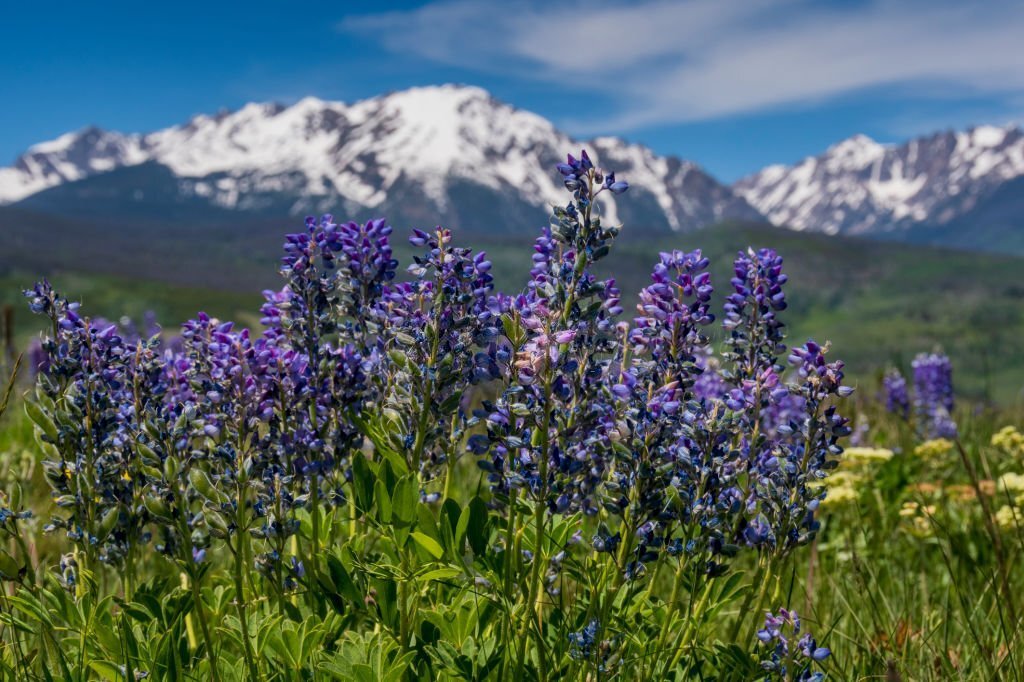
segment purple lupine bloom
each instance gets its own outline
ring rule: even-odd
[[[339,288],[339,311],[343,318],[342,331],[345,338],[365,351],[370,344],[370,335],[376,332],[375,308],[383,293],[383,288],[395,279],[398,262],[393,255],[390,239],[393,229],[384,219],[375,219],[361,225],[352,221],[337,226],[340,238],[342,262]]]
[[[597,639],[599,631],[599,622],[595,619],[591,619],[586,626],[579,631],[570,633],[567,635],[570,645],[570,657],[576,660],[588,660],[594,656],[599,643]]]
[[[882,380],[886,409],[889,413],[897,415],[905,419],[909,417],[910,411],[910,401],[908,393],[906,380],[898,370],[894,368],[886,372]]]
[[[637,346],[650,353],[663,382],[678,381],[683,388],[689,387],[700,373],[695,352],[708,344],[700,329],[714,321],[714,316],[710,312],[710,301],[713,290],[708,269],[709,260],[698,250],[691,253],[676,251],[660,254],[660,259],[651,275],[652,283],[640,292],[639,314],[629,338]]]
[[[618,229],[603,226],[592,202],[601,192],[612,189],[604,184],[607,173],[596,168],[587,154],[581,153],[579,160],[571,155],[557,167],[565,186],[573,195],[572,203],[555,209],[552,221],[535,242],[530,279],[525,292],[511,301],[501,324],[509,342],[507,358],[495,363],[504,369],[510,385],[494,403],[486,402],[477,417],[488,425],[487,439],[476,438],[469,444],[473,452],[484,455],[478,462],[487,472],[497,499],[502,501],[513,489],[543,502],[550,511],[582,511],[596,514],[596,498],[603,475],[609,434],[614,427],[608,389],[628,380],[628,368],[622,368],[612,385],[606,382],[616,342],[615,317],[621,313],[621,296],[614,280],[599,280],[589,269],[607,254]]]
[[[607,418],[609,438],[619,446],[610,449],[614,474],[605,481],[605,507],[630,520],[637,530],[625,529],[632,558],[623,569],[627,580],[636,579],[645,574],[645,564],[657,559],[664,548],[682,544],[684,539],[672,536],[684,527],[707,530],[699,543],[687,536],[687,546],[713,549],[725,543],[706,540],[721,520],[716,502],[722,488],[729,486],[730,475],[719,470],[712,440],[702,440],[694,430],[700,426],[685,406],[693,397],[692,388],[704,371],[697,359],[705,357],[708,340],[701,330],[714,320],[709,310],[712,287],[707,267],[710,262],[698,251],[687,253],[676,251],[662,254],[651,275],[652,282],[641,293],[637,317],[631,329],[621,322],[619,351],[607,377],[617,410]],[[668,503],[668,494],[674,487],[677,504]],[[716,472],[710,476],[701,474],[711,466]]]
[[[784,388],[777,392],[774,392],[768,403],[764,408],[762,415],[762,423],[765,433],[773,437],[779,434],[780,428],[784,430],[790,423],[799,422],[806,417],[807,412],[805,399],[799,393],[792,393]]]
[[[757,481],[755,496],[761,511],[774,530],[771,546],[774,551],[787,552],[812,540],[820,526],[814,514],[826,492],[817,484],[835,468],[843,451],[838,440],[850,434],[849,420],[837,413],[836,399],[850,395],[853,389],[843,384],[843,365],[841,361],[829,362],[826,358],[828,347],[809,341],[803,346],[792,350],[789,362],[796,367],[800,381],[771,394],[769,405],[798,398],[803,408],[795,410],[787,422],[775,425],[776,436],[760,445],[752,462],[752,473]]]
[[[414,230],[410,242],[424,250],[408,269],[415,280],[385,286],[377,308],[380,330],[380,347],[388,361],[377,379],[390,388],[384,404],[409,417],[402,424],[400,437],[405,444],[408,466],[419,473],[423,482],[435,478],[455,455],[454,444],[461,442],[466,422],[470,385],[496,378],[500,375],[499,324],[504,298],[493,294],[492,267],[485,254],[453,246],[451,231],[440,227],[432,231]]]
[[[722,375],[720,366],[717,359],[710,357],[710,345],[705,350],[697,355],[696,362],[701,371],[694,381],[692,388],[694,396],[697,400],[723,400],[729,390],[729,384]]]
[[[762,666],[771,676],[767,679],[794,680],[802,682],[819,682],[824,679],[824,672],[814,669],[831,655],[831,651],[826,647],[820,647],[811,633],[802,631],[802,623],[796,612],[782,608],[775,614],[767,612],[764,627],[756,633],[759,643],[766,648],[768,658],[762,660]],[[786,667],[793,666],[793,671]]]
[[[784,341],[784,325],[776,314],[787,307],[783,286],[788,278],[782,271],[783,259],[772,249],[749,250],[745,253],[740,252],[734,262],[733,291],[724,303],[725,315],[722,326],[729,334],[725,341],[727,349],[724,354],[726,365],[723,375],[732,386],[727,398],[727,406],[734,411],[741,412],[749,430],[771,431],[763,421],[770,404],[778,401],[780,376],[783,370],[780,359],[786,348]]]
[[[45,280],[26,292],[32,310],[51,318],[51,335],[40,341],[41,363],[46,370],[37,377],[37,389],[52,417],[65,424],[53,434],[41,436],[52,445],[57,456],[43,461],[43,469],[61,510],[46,527],[49,531],[64,529],[68,538],[94,552],[100,562],[122,566],[131,545],[145,543],[148,537],[146,512],[136,503],[146,483],[140,467],[154,463],[139,449],[148,408],[162,409],[166,391],[159,338],[143,339],[137,333],[126,339],[116,324],[81,316],[78,306],[59,296]]]
[[[954,407],[953,372],[952,362],[946,355],[940,353],[922,354],[917,355],[912,363],[914,386],[914,407],[918,422],[918,427],[926,438],[955,438],[957,434],[957,426],[951,415]]]
[[[783,342],[783,324],[775,313],[786,309],[787,305],[782,287],[789,278],[782,271],[783,259],[773,249],[761,249],[756,252],[750,249],[745,253],[740,252],[734,262],[734,276],[731,280],[734,292],[726,299],[723,328],[731,334],[727,340],[735,366],[736,379],[752,379],[766,368],[776,365],[776,359],[785,349]]]
[[[381,221],[373,221],[362,227],[352,224],[339,226],[329,214],[319,218],[307,217],[305,232],[286,235],[281,271],[287,285],[278,292],[267,292],[262,312],[268,341],[261,350],[261,361],[275,360],[274,367],[266,370],[280,390],[288,390],[289,401],[279,402],[277,420],[285,430],[281,440],[282,457],[298,475],[311,478],[311,486],[338,467],[345,468],[350,452],[362,441],[359,432],[344,414],[358,408],[366,393],[374,355],[352,346],[336,344],[335,334],[366,340],[364,308],[375,305],[375,298],[394,269],[387,240],[390,229]],[[361,317],[354,333],[339,320],[338,308]]]

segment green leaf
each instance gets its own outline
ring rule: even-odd
[[[461,547],[467,532],[472,514],[472,507],[471,504],[462,509],[455,528],[454,539],[457,546]]]
[[[6,551],[0,548],[0,578],[8,580],[17,580],[23,569],[14,558]]]
[[[411,535],[415,542],[436,559],[440,559],[443,555],[443,549],[438,541],[423,533],[416,530]]]
[[[467,536],[470,546],[475,554],[479,556],[486,553],[489,539],[488,523],[489,519],[489,512],[485,502],[477,495],[471,501],[469,505],[470,515],[467,528]]]
[[[352,458],[353,472],[353,485],[357,510],[362,514],[367,514],[372,507],[375,476],[370,464],[366,457],[358,453]]]
[[[123,676],[120,671],[117,665],[109,661],[93,660],[89,662],[89,667],[99,675],[102,679],[114,682],[119,682],[123,680]]]
[[[417,579],[422,582],[428,582],[437,580],[442,581],[453,578],[462,574],[461,570],[457,568],[435,568],[417,576]]]
[[[327,556],[326,562],[331,580],[334,584],[340,594],[353,603],[357,603],[361,602],[363,595],[357,586],[341,561],[337,556],[332,554]]]
[[[415,479],[411,476],[407,476],[400,479],[396,485],[393,494],[392,501],[394,522],[398,525],[407,526],[412,525],[416,518],[419,497]]]
[[[505,335],[514,346],[521,345],[525,337],[522,328],[513,315],[509,314],[502,317],[502,322]]]
[[[378,513],[378,518],[382,524],[390,524],[392,520],[392,503],[384,482],[379,479],[375,483],[375,496]]]
[[[462,511],[457,501],[448,497],[444,502],[441,508],[441,515],[442,524],[448,526],[454,536]]]
[[[445,549],[453,559],[457,559],[462,555],[461,545],[456,543],[453,529],[447,514],[442,509],[442,517],[439,524],[439,531],[440,539]]]

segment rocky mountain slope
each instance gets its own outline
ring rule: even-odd
[[[469,227],[500,232],[528,227],[545,218],[551,203],[566,200],[551,169],[564,152],[582,147],[540,116],[501,103],[479,88],[447,85],[412,89],[349,104],[306,98],[288,107],[276,104],[249,104],[235,112],[197,116],[185,124],[143,135],[88,128],[30,148],[11,168],[0,169],[0,202],[29,209],[101,217],[222,218],[225,211],[268,215],[331,212],[352,216],[386,214],[393,220],[423,224],[440,220],[453,227]],[[644,147],[613,138],[601,138],[585,143],[595,157],[630,180],[635,189],[621,206],[610,196],[603,206],[608,219],[657,230],[689,231],[726,219],[761,219],[757,211],[691,162],[660,156]]]
[[[893,146],[882,145],[864,136],[854,136],[831,147],[820,156],[807,158],[793,166],[773,165],[734,184],[735,191],[777,225],[832,234],[879,235],[927,240],[930,231],[937,235],[947,231],[940,228],[980,210],[1008,183],[1024,174],[1024,132],[1017,126],[982,126],[960,132],[946,131]],[[1024,225],[1024,216],[1017,227]]]

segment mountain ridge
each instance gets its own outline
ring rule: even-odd
[[[195,116],[186,123],[146,134],[123,134],[89,128],[32,147],[10,168],[0,169],[0,202],[44,209],[49,201],[68,211],[88,204],[95,181],[80,193],[73,185],[120,170],[156,163],[168,169],[177,180],[177,203],[250,212],[312,213],[330,211],[360,216],[370,210],[408,218],[436,215],[443,221],[467,222],[459,209],[460,199],[482,206],[491,203],[516,216],[533,213],[542,220],[551,204],[564,202],[564,191],[548,171],[566,151],[582,146],[542,117],[500,102],[478,87],[448,85],[409,89],[348,104],[307,97],[288,107],[274,103],[251,103],[233,112]],[[658,155],[647,148],[611,136],[585,142],[602,162],[631,180],[636,188],[627,207],[609,196],[601,202],[608,220],[677,231],[695,230],[724,219],[760,219],[760,214],[692,162]],[[133,190],[127,180],[119,193],[109,186],[100,192],[130,203]]]
[[[91,126],[30,147],[11,167],[0,168],[0,203],[38,212],[86,216],[113,221],[134,219],[218,223],[260,215],[274,218],[328,212],[359,219],[386,214],[395,224],[437,225],[479,232],[513,233],[545,221],[551,205],[564,202],[564,191],[550,170],[564,152],[586,146],[601,164],[616,171],[633,185],[627,200],[604,196],[601,208],[607,221],[654,233],[688,232],[729,220],[762,221],[795,230],[1024,253],[1024,197],[1024,131],[1018,126],[976,126],[963,131],[948,130],[886,145],[857,134],[790,165],[774,164],[727,186],[693,163],[614,136],[577,141],[539,115],[499,101],[482,88],[451,84],[401,90],[348,104],[307,97],[287,106],[277,102],[250,103],[231,111],[195,115],[183,123],[149,133],[120,133]]]
[[[856,135],[834,144],[819,155],[806,157],[793,165],[773,165],[735,182],[732,188],[775,224],[794,229],[892,238],[904,234],[911,241],[920,238],[978,209],[1004,185],[1024,175],[1024,130],[1013,124],[1004,126],[978,125],[964,131],[944,130],[896,144],[881,144],[864,135]]]

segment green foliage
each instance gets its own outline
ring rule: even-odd
[[[1017,679],[1023,657],[1019,621],[1011,621],[999,584],[999,562],[966,471],[954,451],[925,460],[914,454],[915,438],[870,401],[860,404],[861,419],[871,420],[873,445],[910,449],[857,471],[864,477],[856,500],[825,508],[819,541],[799,553],[782,573],[769,577],[747,561],[722,578],[703,583],[696,574],[659,572],[637,587],[620,587],[612,608],[621,609],[615,631],[606,633],[620,652],[600,679],[750,680],[762,674],[751,636],[758,615],[742,609],[763,584],[796,607],[834,653],[828,667],[833,680],[889,675],[891,679],[949,680]],[[390,459],[355,459],[353,516],[341,509],[334,520],[333,540],[321,566],[282,606],[262,595],[257,583],[246,584],[248,634],[259,677],[266,680],[508,680],[521,650],[533,638],[521,638],[514,623],[524,608],[524,576],[511,572],[490,550],[499,532],[483,498],[474,494],[474,477],[463,477],[458,495],[433,510],[421,504],[411,477]],[[102,570],[83,578],[86,588],[77,596],[68,592],[49,569],[55,559],[47,541],[37,544],[39,520],[21,521],[17,530],[42,552],[36,562],[10,537],[0,556],[0,572],[9,587],[0,604],[0,667],[7,678],[31,680],[124,680],[127,672],[153,680],[210,679],[209,663],[196,618],[195,594],[169,565],[150,561],[130,600],[124,598],[115,575]],[[234,588],[226,572],[210,570],[200,594],[214,634],[220,680],[249,679]],[[1007,423],[1021,423],[1020,415],[986,412],[960,419],[967,452],[990,482],[1008,473],[1024,473],[1024,461],[1008,428],[995,442],[992,434]],[[585,625],[585,616],[560,613],[555,596],[538,633],[548,645],[548,677],[594,680],[597,670],[570,657],[566,636]],[[34,478],[19,455],[32,444],[18,441],[22,421],[15,410],[6,419],[4,464],[14,477]],[[608,590],[609,575],[584,574],[585,565],[568,561],[565,585],[594,595]],[[1001,526],[1000,537],[1011,563],[1024,557],[1024,527]],[[557,547],[588,521],[570,516],[549,528],[548,542]],[[503,601],[490,599],[482,581],[510,585]],[[919,522],[905,513],[909,503],[935,507]],[[525,680],[538,676],[536,651],[526,651]],[[1016,503],[982,480],[994,506]],[[33,488],[21,504],[44,508],[47,501]],[[19,407],[43,433],[48,423],[32,408]],[[675,583],[684,608],[671,612],[667,607]],[[8,504],[25,495],[7,479]],[[1010,572],[1015,597],[1024,586],[1020,571]],[[686,656],[680,649],[666,633],[684,636]],[[648,591],[650,600],[630,600],[629,591]],[[527,526],[523,549],[535,549]],[[355,537],[346,531],[354,519],[361,529]],[[205,489],[208,483],[196,475],[193,485]]]

